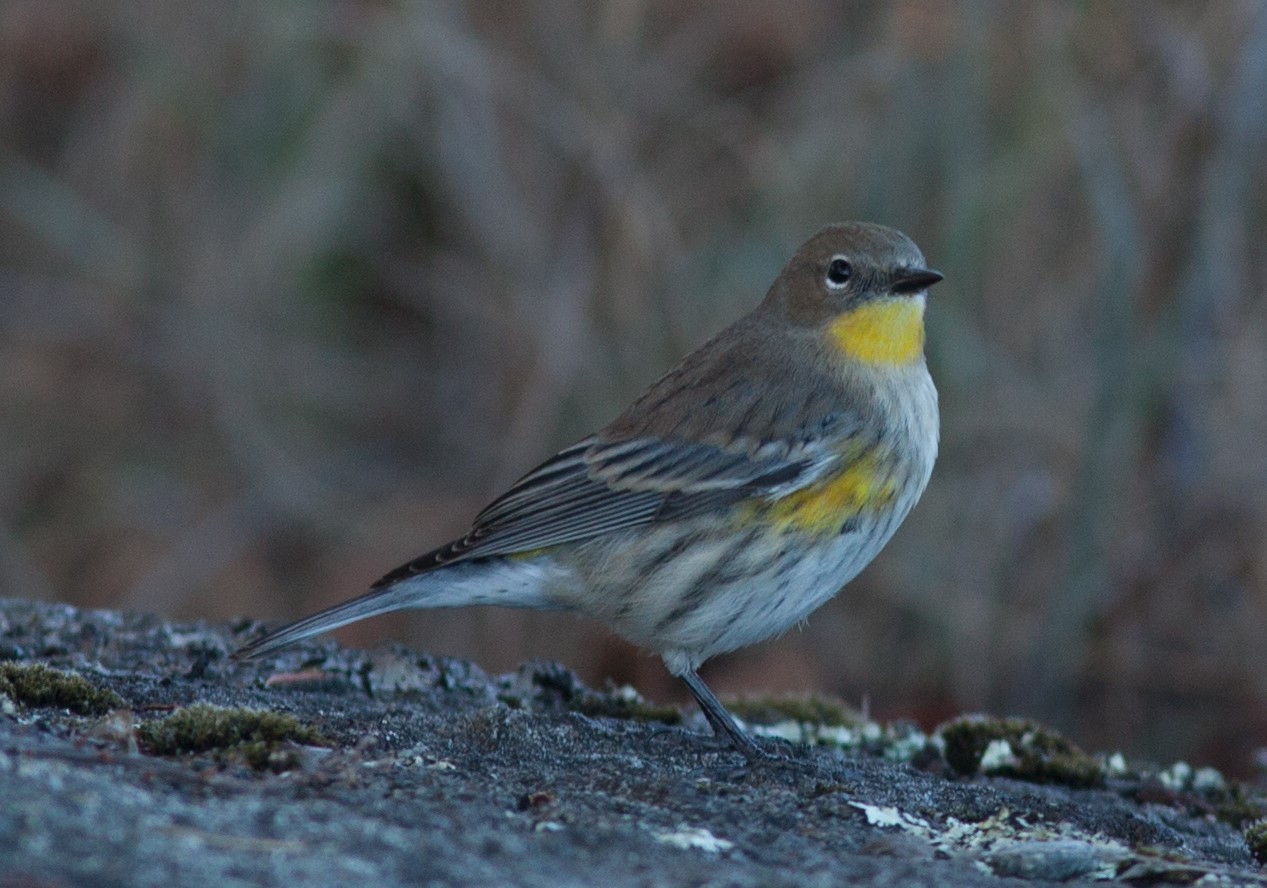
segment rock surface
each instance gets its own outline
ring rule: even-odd
[[[592,693],[560,666],[530,663],[512,675],[490,679],[469,663],[393,649],[370,654],[310,643],[261,663],[235,664],[226,655],[254,632],[254,626],[175,625],[148,617],[0,600],[0,660],[19,678],[28,664],[48,664],[115,696],[37,699],[0,675],[0,886],[475,885],[567,886],[686,885],[754,886],[1080,884],[1267,884],[1238,827],[1218,819],[1216,807],[1197,792],[1168,789],[1154,778],[1125,774],[1093,789],[954,775],[933,743],[901,763],[880,747],[858,752],[762,740],[778,757],[753,764],[711,741],[696,715],[680,726],[607,715],[656,715],[620,693]],[[266,719],[246,709],[291,715],[294,719]],[[187,745],[158,755],[160,741]],[[176,731],[178,712],[192,728]]]

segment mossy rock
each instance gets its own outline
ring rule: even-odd
[[[1099,759],[1084,752],[1058,732],[1026,719],[965,716],[943,724],[936,730],[943,740],[945,760],[958,773],[968,776],[983,773],[1012,777],[1033,782],[1057,784],[1075,787],[1101,787],[1105,780],[1105,767]],[[982,763],[988,751],[1001,753],[995,760]]]
[[[80,715],[98,716],[126,705],[123,700],[111,691],[99,688],[81,676],[39,664],[0,663],[0,697],[7,697],[17,705],[28,708],[61,708]]]
[[[593,717],[604,717],[642,722],[659,722],[667,724],[679,724],[682,720],[682,713],[676,707],[649,703],[630,687],[620,688],[611,685],[603,694],[589,689],[569,670],[559,664],[551,662],[535,662],[520,668],[512,687],[504,688],[498,697],[501,702],[515,709],[536,707],[569,711]]]
[[[220,757],[240,756],[251,768],[282,770],[295,764],[297,758],[283,747],[288,743],[310,746],[330,745],[318,731],[287,714],[243,708],[224,708],[196,703],[163,719],[145,723],[138,728],[138,735],[147,752],[157,755],[213,753]]]
[[[1202,796],[1213,805],[1218,819],[1238,828],[1244,828],[1256,821],[1267,823],[1267,798],[1260,793],[1253,793],[1242,784],[1232,784],[1224,789],[1202,792]]]
[[[1267,818],[1263,818],[1252,823],[1244,829],[1244,834],[1247,845],[1251,853],[1260,864],[1267,865]]]
[[[642,722],[658,722],[672,725],[682,722],[682,714],[676,707],[649,703],[636,694],[624,695],[614,690],[604,694],[582,691],[573,695],[567,702],[567,707],[571,710],[589,716],[607,717]]]
[[[803,696],[765,696],[743,699],[726,703],[731,712],[746,721],[755,724],[771,725],[788,720],[823,727],[858,727],[867,723],[862,715],[839,700],[817,695]]]

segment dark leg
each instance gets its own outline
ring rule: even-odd
[[[694,670],[687,670],[680,675],[692,693],[717,736],[726,738],[740,752],[750,759],[763,759],[768,757],[738,725],[733,718]]]

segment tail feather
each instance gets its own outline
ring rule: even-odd
[[[238,649],[230,656],[239,661],[257,658],[291,644],[363,619],[402,609],[425,609],[474,605],[492,605],[539,609],[553,609],[559,605],[546,594],[556,576],[552,567],[537,561],[496,560],[482,562],[470,562],[424,573],[411,575],[381,587],[377,585],[364,595],[333,606],[269,633]]]
[[[231,655],[234,660],[247,660],[257,658],[309,637],[333,630],[350,623],[406,607],[399,602],[401,592],[393,587],[386,587],[333,606],[271,632],[240,648]]]

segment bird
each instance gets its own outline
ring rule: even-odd
[[[235,651],[235,660],[251,659],[354,621],[397,610],[486,605],[580,612],[661,658],[670,672],[684,681],[717,736],[751,759],[766,755],[700,678],[698,670],[708,658],[768,639],[804,621],[874,559],[923,494],[932,473],[939,442],[938,395],[925,360],[925,310],[929,288],[943,279],[908,236],[884,225],[847,221],[822,227],[794,253],[756,307],[689,354],[606,426],[556,453],[518,480],[476,516],[469,532],[385,574],[362,595],[271,632]]]

